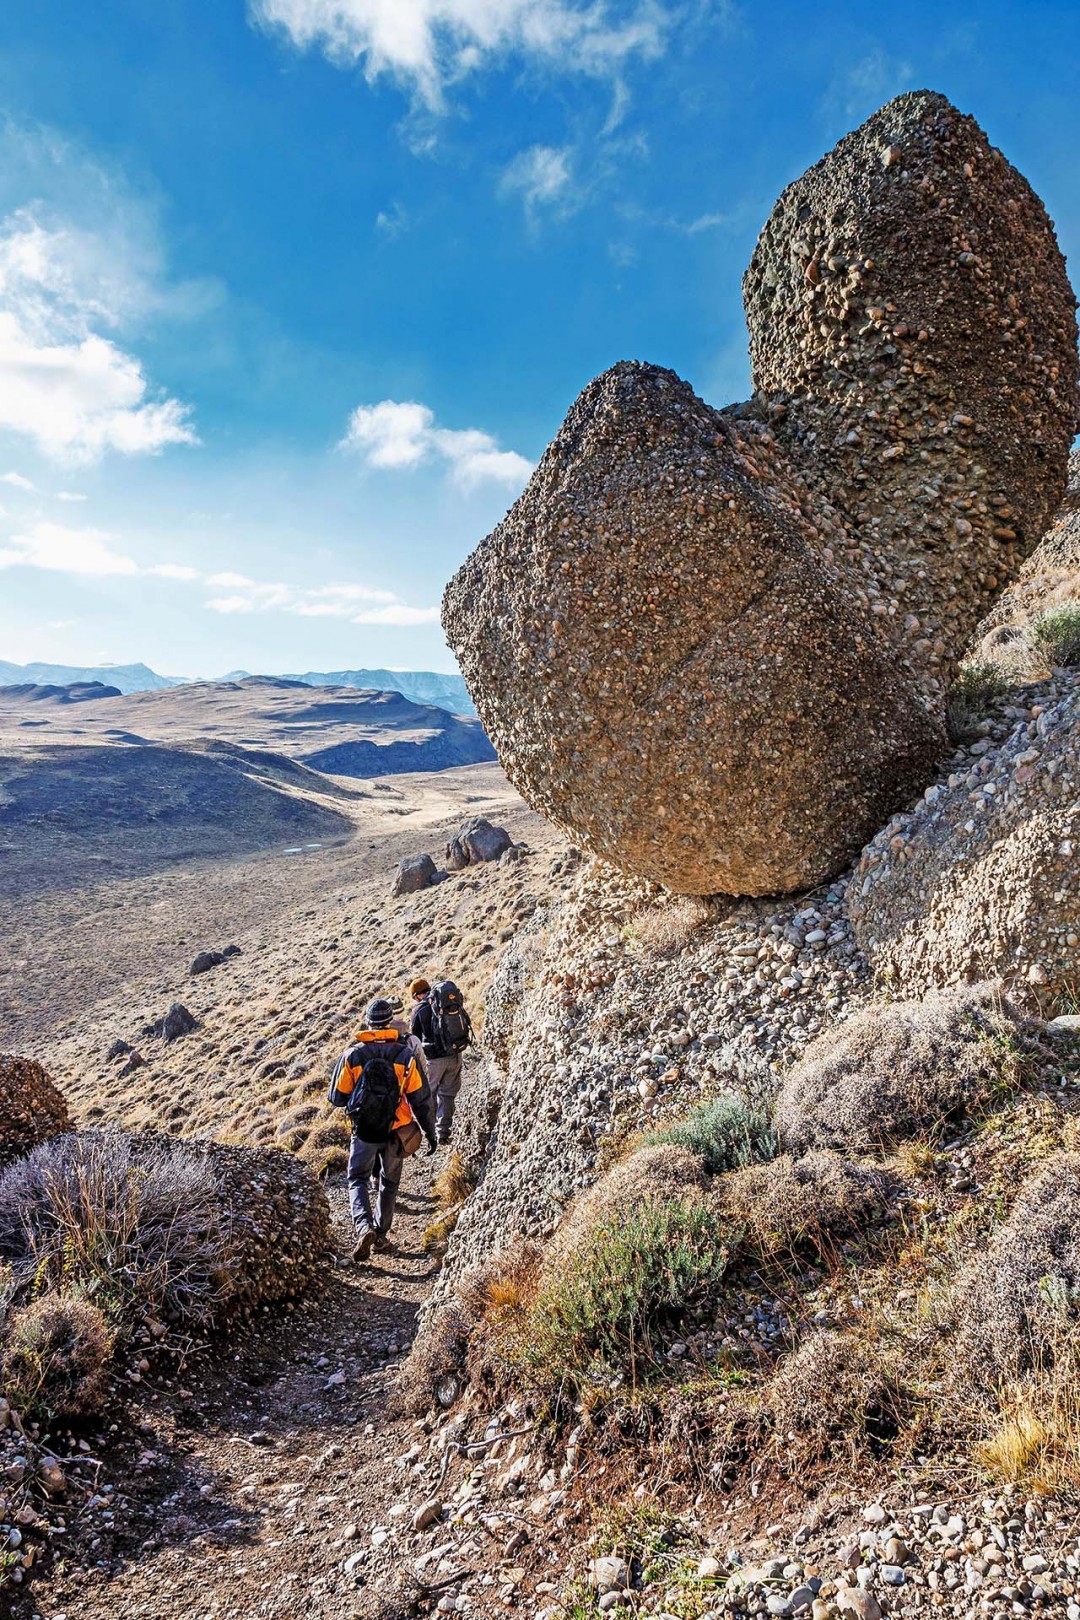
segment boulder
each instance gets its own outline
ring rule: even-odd
[[[495,826],[487,818],[479,817],[470,820],[464,824],[448,843],[446,849],[446,864],[451,871],[460,870],[470,865],[499,860],[513,842],[509,834],[504,828]]]
[[[399,862],[392,887],[392,895],[397,896],[415,893],[432,885],[437,877],[437,868],[431,856],[425,853],[420,855],[405,857]]]
[[[219,951],[200,951],[192,962],[190,971],[192,976],[196,976],[206,972],[223,963],[225,959],[224,954]]]
[[[164,1017],[145,1028],[144,1033],[159,1039],[166,1045],[197,1029],[197,1021],[188,1009],[181,1003],[174,1002]]]
[[[1078,410],[1075,305],[1050,221],[1028,185],[945,98],[920,92],[891,102],[784,193],[765,228],[744,282],[756,392],[753,404],[718,413],[671,372],[632,362],[616,366],[585,388],[517,504],[448,585],[443,623],[504,768],[533,806],[614,865],[680,892],[762,894],[807,887],[837,873],[890,812],[926,784],[944,747],[943,691],[973,629],[1036,542],[1060,499]]]
[[[64,1098],[41,1065],[28,1058],[11,1055],[0,1055],[0,1167],[27,1154],[41,1143],[71,1130],[72,1126]]]
[[[1047,699],[1033,706],[1027,719],[1017,723],[1003,744],[969,756],[968,766],[930,788],[914,809],[892,819],[864,851],[849,892],[849,909],[858,942],[879,974],[908,995],[981,977],[1000,977],[1017,997],[1045,1002],[1080,981],[1080,674],[1061,676]]]

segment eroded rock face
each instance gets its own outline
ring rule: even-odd
[[[760,894],[802,888],[835,874],[892,810],[925,784],[943,747],[942,688],[974,625],[1038,538],[1061,495],[1077,410],[1075,305],[1050,223],[1027,184],[942,97],[916,94],[887,106],[784,194],[766,228],[744,283],[758,393],[753,404],[721,415],[670,372],[632,362],[616,366],[585,388],[517,504],[449,585],[443,624],[508,776],[537,809],[617,866],[683,892]]]
[[[931,788],[915,808],[894,818],[865,849],[849,892],[849,907],[859,943],[879,974],[907,994],[998,975],[1015,994],[1038,1005],[1050,1004],[1080,976],[1080,673],[1063,675],[1000,746],[971,756],[968,766]]]

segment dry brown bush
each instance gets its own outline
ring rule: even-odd
[[[534,1292],[539,1251],[533,1244],[519,1243],[496,1254],[489,1262],[464,1274],[450,1300],[436,1311],[416,1341],[402,1371],[397,1396],[401,1409],[419,1415],[436,1405],[451,1406],[468,1383],[504,1385],[514,1356],[516,1329]]]
[[[48,1293],[11,1316],[0,1371],[0,1383],[15,1409],[25,1417],[81,1417],[100,1412],[108,1392],[107,1373],[116,1337],[103,1312],[85,1299],[69,1293]]]
[[[799,1258],[809,1254],[828,1261],[835,1258],[839,1241],[862,1234],[885,1215],[899,1187],[896,1178],[878,1167],[855,1163],[832,1152],[817,1150],[797,1160],[785,1155],[766,1163],[754,1165],[725,1177],[718,1196],[721,1215],[742,1231],[741,1248],[759,1262]]]
[[[24,1155],[41,1143],[71,1130],[71,1122],[64,1098],[41,1065],[24,1057],[0,1055],[0,1167]]]
[[[766,1397],[774,1428],[773,1445],[785,1459],[797,1458],[802,1462],[851,1460],[881,1453],[899,1434],[910,1404],[904,1390],[897,1358],[875,1343],[834,1332],[819,1332],[807,1339],[779,1364]]]
[[[642,911],[631,922],[629,932],[645,950],[653,954],[668,955],[685,948],[694,932],[709,920],[710,910],[708,902],[698,897],[665,895],[658,904]]]
[[[970,1261],[958,1281],[955,1296],[959,1361],[965,1376],[989,1389],[1028,1370],[1051,1364],[1062,1345],[1075,1341],[1080,1313],[1080,1153],[1059,1154],[1024,1185],[1008,1219],[993,1237],[986,1252]]]
[[[856,1153],[876,1152],[895,1142],[930,1133],[942,1123],[988,1103],[1019,1081],[1029,1054],[1038,1055],[1029,1024],[994,984],[931,994],[924,1001],[873,1003],[815,1040],[785,1080],[777,1100],[775,1121],[782,1148],[796,1155],[818,1146]]]
[[[315,1103],[300,1103],[290,1109],[283,1115],[276,1128],[276,1134],[283,1138],[296,1129],[312,1126],[324,1111]]]

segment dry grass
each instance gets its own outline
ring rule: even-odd
[[[876,1153],[895,1143],[933,1133],[950,1120],[996,1102],[1023,1078],[1034,1047],[1029,1025],[993,984],[934,994],[919,1002],[872,1003],[835,1029],[815,1039],[785,1081],[777,1101],[775,1123],[782,1147],[795,1154],[817,1147],[857,1153]]]
[[[101,1411],[108,1392],[107,1372],[117,1336],[102,1311],[85,1299],[70,1293],[49,1293],[12,1315],[6,1336],[6,1345],[0,1365],[0,1381],[14,1407],[23,1417],[47,1419],[84,1417]]]
[[[630,939],[649,954],[667,956],[687,948],[694,933],[708,921],[710,914],[708,903],[698,897],[686,896],[664,896],[660,903],[643,910],[634,918],[625,931]]]
[[[468,1166],[460,1153],[454,1149],[443,1168],[435,1177],[432,1189],[436,1199],[443,1210],[451,1210],[465,1201],[475,1188],[478,1179],[475,1171]]]

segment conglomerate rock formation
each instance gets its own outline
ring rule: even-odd
[[[613,864],[682,892],[762,894],[805,887],[836,873],[890,812],[926,783],[943,748],[942,692],[971,632],[1039,539],[1061,497],[1078,410],[1075,303],[1051,224],[1036,196],[973,122],[939,96],[920,92],[890,102],[784,193],[765,227],[744,282],[756,391],[752,404],[718,414],[670,371],[628,362],[586,387],[517,504],[449,584],[443,624],[508,775],[534,806]]]

